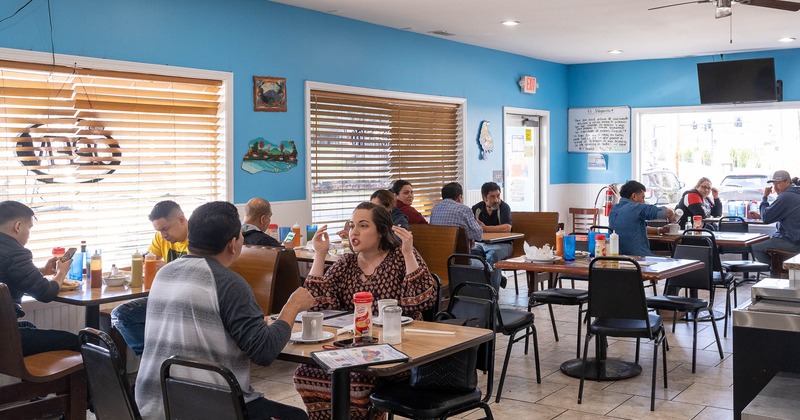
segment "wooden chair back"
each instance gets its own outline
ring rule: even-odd
[[[275,277],[274,286],[274,293],[272,301],[272,313],[277,314],[284,306],[293,292],[302,285],[297,258],[293,249],[286,249],[278,248],[278,264]]]
[[[269,315],[272,310],[272,301],[274,297],[276,271],[278,266],[278,256],[279,250],[271,247],[255,246],[244,246],[238,259],[228,267],[239,274],[246,280],[253,290],[257,302],[265,315]]]
[[[22,342],[13,300],[6,284],[0,282],[0,330],[5,338],[0,339],[0,373],[21,379],[21,382],[0,387],[0,418],[31,418],[52,417],[54,413],[63,413],[66,419],[86,418],[87,383],[80,352],[63,350],[46,352],[23,357]],[[40,399],[53,392],[57,397],[50,399]]]
[[[599,212],[598,208],[569,208],[569,212],[572,218],[572,233],[588,233],[590,227],[597,224]]]
[[[447,260],[450,255],[457,253],[461,242],[459,239],[459,231],[465,229],[453,226],[437,226],[426,224],[412,224],[409,226],[413,237],[414,246],[421,256],[427,265],[430,272],[436,274],[441,279],[443,288],[448,286],[449,280],[447,266]],[[466,242],[463,242],[463,248],[467,248]],[[466,241],[466,236],[464,233],[464,241]]]
[[[513,255],[518,256],[524,255],[523,242],[527,242],[529,245],[540,247],[549,243],[551,247],[555,247],[556,234],[558,227],[558,212],[512,212],[512,232],[523,233],[525,236],[523,241],[515,240],[513,243],[514,246]]]

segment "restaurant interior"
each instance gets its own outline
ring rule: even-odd
[[[793,161],[800,135],[800,49],[790,43],[752,44],[744,30],[765,30],[771,19],[784,37],[797,37],[796,13],[741,2],[702,1],[660,14],[655,1],[600,1],[588,8],[579,0],[547,7],[518,0],[486,10],[475,2],[448,2],[449,16],[437,7],[435,17],[455,22],[483,14],[497,33],[448,37],[448,24],[425,19],[424,9],[399,27],[390,11],[359,14],[357,0],[339,6],[325,2],[246,0],[231,3],[209,0],[72,2],[10,1],[0,6],[0,94],[1,168],[0,199],[26,202],[38,215],[28,247],[40,265],[55,246],[74,247],[87,240],[90,250],[103,249],[104,268],[130,266],[130,255],[145,250],[154,232],[146,214],[158,200],[177,200],[188,214],[207,201],[228,200],[240,209],[254,196],[270,200],[275,227],[317,225],[340,229],[356,205],[400,177],[414,180],[417,209],[427,218],[446,181],[461,182],[467,206],[481,201],[480,187],[487,181],[498,181],[513,212],[553,212],[566,233],[573,232],[574,208],[598,209],[597,225],[609,224],[603,210],[605,189],[636,178],[657,190],[643,178],[654,172],[677,173],[681,190],[691,189],[700,174],[722,185],[726,175],[784,170],[796,176],[800,171]],[[747,402],[735,401],[734,316],[718,320],[720,355],[711,323],[678,321],[674,328],[665,314],[669,387],[663,387],[661,366],[653,364],[651,343],[644,339],[639,359],[636,338],[608,338],[607,355],[613,359],[638,359],[642,374],[628,379],[585,382],[581,405],[577,401],[580,379],[563,374],[562,362],[575,356],[579,333],[574,305],[530,306],[530,294],[542,286],[547,273],[528,276],[525,267],[503,272],[509,284],[497,292],[500,307],[534,313],[539,360],[521,344],[509,346],[509,336],[497,333],[494,375],[478,374],[478,385],[485,391],[491,377],[496,396],[502,380],[502,398],[488,402],[495,418],[639,418],[738,419]],[[741,103],[705,101],[698,87],[698,64],[769,58],[781,91],[772,100]],[[305,408],[291,378],[298,363],[292,357],[264,366],[251,365],[252,385],[274,401]],[[29,299],[22,306],[37,325],[76,332],[90,321],[89,309],[63,302],[45,304]],[[625,133],[621,141],[578,150],[576,125],[606,111],[621,119]],[[341,124],[327,117],[347,104],[379,115],[385,101],[420,133],[393,132],[360,114]],[[752,132],[724,131],[703,114],[698,128],[691,115],[717,112],[726,127],[774,118],[787,126],[764,128],[781,143],[751,139]],[[737,304],[730,303],[730,286],[712,291],[715,312],[724,313],[756,296],[755,282],[736,272]],[[581,37],[547,21],[547,8],[573,9],[588,30]],[[695,45],[664,33],[688,31],[689,22],[714,32]],[[760,166],[732,157],[754,143],[772,160]],[[500,21],[535,24],[539,29],[534,40],[507,31]],[[706,142],[714,147],[727,140],[737,152],[719,152],[710,164],[701,161]],[[448,117],[447,128],[412,114],[411,107]],[[706,120],[717,136],[691,138],[676,126],[702,132]],[[640,22],[614,36],[617,18]],[[483,419],[483,411],[477,407],[454,418]],[[751,232],[770,235],[775,225],[751,225]],[[713,10],[727,5],[734,15],[715,19]],[[63,147],[42,156],[56,141],[49,136],[66,139]],[[653,197],[653,204],[674,206],[677,199]],[[785,275],[783,256],[770,275]],[[50,127],[40,122],[42,115],[59,120]],[[657,26],[660,39],[653,41],[646,32]],[[680,147],[694,150],[696,158],[687,158]],[[105,312],[120,302],[104,303],[98,308]],[[128,357],[128,370],[136,371],[135,357]],[[658,154],[667,143],[677,151]],[[578,280],[573,286],[585,290],[588,282]],[[421,1],[399,8],[426,7]],[[779,370],[800,371],[796,364]],[[165,117],[142,118],[138,112]],[[654,290],[663,295],[664,280]],[[651,395],[653,371],[658,379]]]

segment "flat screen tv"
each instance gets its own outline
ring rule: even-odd
[[[701,104],[760,102],[777,101],[774,58],[757,59],[700,63],[697,64],[700,99]]]

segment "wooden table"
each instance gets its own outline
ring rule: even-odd
[[[443,331],[455,331],[455,335],[445,335],[403,332],[403,342],[393,346],[409,356],[408,362],[371,366],[361,369],[376,376],[391,376],[422,364],[427,363],[492,340],[496,337],[493,331],[486,329],[459,326],[421,321],[414,321],[409,328]],[[342,369],[334,372],[332,376],[332,419],[349,419],[350,370]],[[333,340],[352,337],[347,334],[321,343],[305,344],[290,342],[281,352],[278,358],[284,360],[313,365],[316,365],[311,356],[312,352],[325,350],[322,345],[330,344]],[[373,336],[381,338],[382,328],[373,326]],[[301,331],[301,323],[294,323],[293,332]],[[325,327],[325,330],[335,332],[335,328]]]
[[[768,240],[769,236],[759,233],[731,232],[724,232],[714,231],[713,233],[715,240],[717,246],[750,246],[757,243]],[[662,235],[648,235],[648,239],[652,243],[661,243],[672,244],[682,235]]]
[[[148,296],[150,290],[143,287],[133,289],[127,286],[93,288],[89,287],[88,282],[84,280],[84,284],[78,289],[70,291],[62,291],[54,299],[55,301],[68,304],[86,307],[85,312],[85,326],[97,329],[99,329],[99,321],[100,305],[102,304],[135,299]]]
[[[703,268],[704,264],[700,261],[648,256],[644,257],[635,257],[630,257],[646,265],[641,266],[643,280],[653,282],[686,273]],[[558,273],[588,276],[591,258],[579,258],[573,261],[559,261],[555,263],[540,263],[526,262],[524,257],[517,257],[495,263],[495,267],[511,270],[526,270],[530,279],[531,274],[539,272]],[[605,345],[601,345],[599,357],[587,359],[586,379],[605,381],[623,379],[638,376],[641,372],[641,366],[636,363],[618,360],[608,360],[605,356]],[[574,378],[580,378],[583,368],[583,361],[579,358],[568,360],[561,364],[561,372]],[[598,264],[598,266],[609,267],[613,262],[605,261]],[[600,366],[600,377],[596,375],[598,362]],[[552,275],[550,287],[554,287]]]
[[[521,239],[525,237],[525,233],[505,232],[491,232],[487,233],[483,233],[483,238],[477,242],[489,243],[493,243],[508,242],[512,241],[516,239]]]

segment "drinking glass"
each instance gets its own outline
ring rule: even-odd
[[[575,235],[564,235],[564,261],[571,261],[575,260],[575,254],[576,246]],[[590,235],[590,238],[593,238],[593,235]]]
[[[306,243],[311,242],[318,228],[317,225],[306,225]]]
[[[291,227],[290,227],[283,226],[279,227],[279,241],[282,242],[291,230]]]
[[[392,305],[384,308],[383,313],[383,322],[382,326],[383,330],[383,342],[390,344],[398,344],[402,342],[401,325],[402,307]]]

